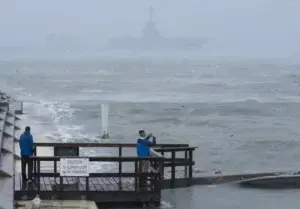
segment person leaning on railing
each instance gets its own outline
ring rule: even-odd
[[[139,132],[139,136],[137,140],[137,146],[136,144],[137,152],[137,156],[140,157],[149,157],[150,155],[150,146],[156,144],[156,137],[154,137],[151,133],[147,136],[146,137],[146,133],[144,130],[140,130]],[[148,173],[149,171],[149,166],[150,162],[146,160],[144,160],[139,162],[139,173]],[[147,178],[140,178],[140,187],[145,187],[147,182]]]

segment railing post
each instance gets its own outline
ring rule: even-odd
[[[57,174],[57,166],[56,167],[55,165],[57,165],[57,160],[55,158],[54,163],[55,168],[54,166],[54,173]],[[55,185],[56,191],[57,189],[57,178],[55,175],[54,179]]]
[[[161,158],[159,159],[158,170],[160,174],[160,180],[163,180],[164,178],[164,158]]]
[[[188,157],[188,153],[186,149],[184,152],[185,152],[185,157],[184,157],[187,162]],[[187,165],[185,165],[185,168],[184,173],[186,179],[187,177]]]
[[[86,182],[86,186],[85,184],[86,188],[86,192],[90,191],[89,190],[89,176],[88,176],[85,178]],[[87,194],[86,193],[86,195],[87,195]]]
[[[154,170],[154,171],[150,171],[151,187],[151,191],[156,191],[157,183],[158,183],[157,180],[158,180],[156,176],[155,176],[157,173],[155,171],[158,171],[158,167],[159,163],[158,165],[159,162],[157,158],[158,157],[152,158],[156,160],[151,160],[150,163],[150,168],[151,166]]]
[[[57,173],[57,161],[55,159],[54,164],[54,173]]]
[[[89,200],[89,176],[91,174],[88,174],[88,176],[85,177],[85,196],[86,200]],[[78,179],[78,191],[80,191],[80,176]],[[90,157],[89,160],[90,162]]]
[[[193,151],[191,148],[189,151],[189,184],[190,186],[193,176]]]
[[[134,163],[135,163],[135,176],[136,174],[135,179],[135,192],[139,191],[138,190],[138,175],[137,177],[138,173],[138,159],[136,159]]]
[[[36,160],[33,160],[32,165],[33,163],[33,171],[36,175],[37,171],[37,164]],[[33,152],[33,156],[36,156],[36,146],[34,146]]]
[[[59,176],[59,193],[60,195],[59,196],[62,201],[64,199],[63,194],[63,178],[65,177]],[[60,158],[59,159],[60,161]]]
[[[122,172],[122,165],[123,161],[121,160],[122,156],[122,147],[120,144],[118,148],[119,150],[119,190],[122,190],[122,176],[121,178]]]
[[[122,172],[122,161],[119,161],[119,174],[123,173]],[[119,149],[119,157],[122,157],[122,147],[120,144]]]
[[[37,163],[37,169],[38,173],[36,181],[38,185],[38,189],[37,187],[38,191],[38,195],[40,192],[40,186],[41,188],[40,181],[40,175],[41,171],[40,164],[41,162],[38,158]]]
[[[161,159],[159,163],[159,169],[161,176],[161,180],[165,179],[164,178],[164,167],[165,169],[164,164],[164,158],[161,158]]]
[[[172,159],[171,172],[171,176],[172,184],[175,182],[173,182],[175,179],[175,175],[176,177],[175,173],[176,175],[175,170],[175,161],[176,153],[173,149],[171,155]]]
[[[59,187],[60,193],[59,191],[60,195],[60,199],[63,200],[63,177],[60,176],[59,178],[60,180]]]
[[[163,151],[161,151],[161,155],[164,156],[165,152]],[[162,148],[165,148],[165,146],[162,146]]]
[[[156,182],[158,183],[155,185],[159,188],[156,188],[159,194],[160,199],[161,197],[161,195],[163,186],[162,183],[163,185],[164,173],[164,162],[163,160],[165,159],[161,158],[160,157],[158,164],[158,168],[159,176]],[[155,206],[159,206],[161,199],[157,204],[159,204]]]

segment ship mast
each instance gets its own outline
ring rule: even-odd
[[[142,31],[142,35],[144,39],[145,38],[151,40],[161,37],[160,36],[159,32],[156,27],[156,23],[154,22],[153,17],[154,10],[152,6],[150,6],[149,9],[149,17],[148,21],[147,21],[145,26]]]
[[[154,10],[152,6],[150,6],[149,9],[149,21],[152,22],[153,22],[153,16]]]

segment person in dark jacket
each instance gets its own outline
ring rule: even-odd
[[[25,129],[24,133],[20,136],[19,147],[20,145],[21,155],[21,163],[22,177],[22,181],[24,182],[28,181],[32,181],[32,174],[33,164],[30,158],[33,154],[34,146],[33,142],[33,138],[30,132],[30,128],[28,125]],[[27,179],[26,172],[26,166],[28,166],[28,177]]]

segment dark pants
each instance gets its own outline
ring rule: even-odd
[[[31,158],[30,160],[30,156],[22,156],[21,158],[21,162],[22,176],[22,180],[24,181],[28,180],[32,180],[33,164]],[[28,177],[26,174],[26,166],[28,166]]]
[[[139,172],[142,173],[147,173],[149,172],[149,168],[150,162],[148,161],[140,161],[139,166]],[[140,177],[139,179],[139,183],[140,191],[147,191],[148,189],[147,181],[147,177]]]

